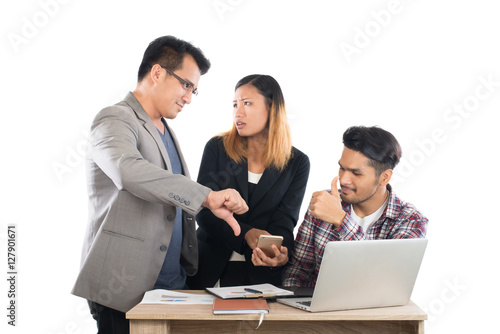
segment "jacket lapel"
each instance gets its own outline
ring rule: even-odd
[[[240,194],[244,200],[248,203],[248,166],[246,162],[239,164],[235,163],[234,161],[230,160],[228,163],[233,174],[236,180],[237,186],[238,184],[238,189],[240,189]]]
[[[264,172],[255,189],[252,195],[250,205],[255,206],[277,181],[280,175],[280,173],[277,169],[273,168],[267,168]]]
[[[190,176],[187,165],[185,161],[178,141],[176,136],[174,132],[170,127],[165,118],[165,123],[174,143],[175,147],[176,147],[179,158],[180,159],[183,170],[183,175],[184,175],[190,178]]]
[[[144,128],[148,131],[155,141],[161,154],[166,166],[167,166],[167,170],[172,170],[171,164],[165,147],[156,127],[149,116],[135,97],[130,91],[125,98],[124,101],[133,109],[137,116],[143,123]],[[181,159],[182,163],[184,161]],[[176,144],[177,147],[177,141]]]

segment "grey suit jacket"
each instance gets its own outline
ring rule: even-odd
[[[188,275],[194,275],[197,270],[198,255],[194,216],[201,210],[201,205],[211,189],[190,180],[187,167],[174,133],[169,129],[178,151],[185,175],[171,174],[171,165],[167,152],[154,124],[133,94],[129,93],[123,101],[100,111],[94,120],[91,129],[87,160],[89,204],[89,221],[83,248],[81,270],[71,293],[125,313],[140,302],[145,292],[152,289],[162,266],[170,241],[176,214],[176,206],[183,210],[183,235],[181,263]]]

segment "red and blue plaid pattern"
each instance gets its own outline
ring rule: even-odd
[[[314,287],[322,260],[326,243],[331,241],[350,240],[391,239],[418,238],[424,238],[426,234],[428,219],[421,214],[413,205],[398,198],[391,190],[390,185],[387,190],[391,191],[387,206],[381,217],[370,228],[366,233],[350,216],[350,204],[342,203],[343,209],[347,214],[339,228],[311,216],[308,210],[298,232],[290,258],[283,276],[283,286],[295,286]]]

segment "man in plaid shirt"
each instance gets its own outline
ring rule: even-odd
[[[425,238],[428,220],[412,204],[402,201],[393,191],[389,184],[394,168],[401,158],[401,147],[393,135],[379,127],[350,127],[343,135],[344,150],[339,161],[339,175],[334,178],[331,184],[331,191],[321,191],[313,193],[309,208],[299,229],[289,263],[283,275],[283,286],[299,286],[314,287],[316,282],[326,243],[330,241],[351,240]],[[281,250],[275,249],[276,257],[269,259],[258,249],[254,250],[255,263],[272,266],[283,265],[288,261],[287,251],[283,246]],[[341,183],[338,191],[337,182]]]

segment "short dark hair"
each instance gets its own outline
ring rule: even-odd
[[[375,168],[375,171],[378,177],[384,171],[388,169],[394,169],[399,162],[402,155],[401,147],[395,137],[389,132],[378,127],[353,126],[347,129],[343,135],[343,142],[346,147],[352,150],[360,152],[370,160],[369,165]]]
[[[138,71],[138,83],[142,80],[155,64],[158,64],[165,68],[174,71],[180,68],[186,54],[190,54],[196,62],[202,75],[208,71],[211,65],[209,60],[206,58],[201,50],[190,43],[177,38],[173,36],[164,36],[158,38],[151,42],[145,51],[143,58]]]

